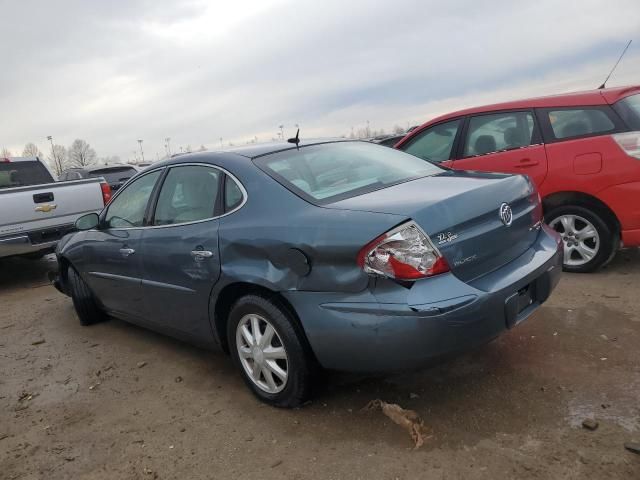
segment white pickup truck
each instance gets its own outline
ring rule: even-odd
[[[75,219],[87,213],[99,212],[111,197],[110,186],[101,178],[94,178],[72,181],[56,182],[52,173],[43,161],[36,157],[18,157],[0,158],[0,258],[4,257],[20,255],[38,258],[53,251],[58,240],[67,233],[73,231]]]

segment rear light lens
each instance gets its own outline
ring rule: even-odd
[[[640,132],[628,132],[626,133],[622,133],[611,135],[614,139],[627,155],[640,159]]]
[[[103,182],[100,183],[103,198],[103,202],[105,206],[108,204],[112,197],[112,192],[110,187],[107,183]]]
[[[450,271],[449,265],[432,243],[426,234],[412,220],[395,228],[375,239],[360,250],[357,259],[359,265],[367,273],[380,275],[399,280],[415,280]]]

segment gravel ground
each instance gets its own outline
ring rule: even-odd
[[[314,401],[300,410],[278,410],[262,405],[251,396],[225,355],[207,352],[116,320],[89,327],[80,327],[70,300],[53,289],[46,280],[49,261],[0,260],[0,479],[116,479],[281,478],[452,479],[502,478],[640,479],[640,456],[624,449],[625,442],[640,441],[640,251],[628,251],[620,254],[608,269],[593,275],[565,275],[552,299],[529,320],[485,347],[442,365],[422,371],[381,377],[330,374]],[[379,413],[362,413],[358,410],[376,397],[412,409],[422,417],[430,435],[423,447],[415,451],[408,434]],[[580,426],[585,419],[594,419],[600,424],[594,432]]]

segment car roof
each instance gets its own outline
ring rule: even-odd
[[[224,158],[228,159],[232,156],[236,160],[249,160],[275,153],[297,149],[295,144],[284,142],[269,142],[271,143],[253,144],[228,148],[223,150],[217,151],[196,152],[178,155],[169,159],[158,162],[154,162],[152,166],[146,168],[145,171],[168,165],[173,165],[183,163],[190,163],[196,161],[212,161],[220,158]],[[341,138],[337,139],[328,139],[318,139],[300,140],[299,147],[324,144],[359,141]]]
[[[430,125],[448,119],[471,114],[514,109],[557,107],[565,107],[584,105],[597,105],[610,104],[635,93],[640,93],[640,86],[626,86],[624,87],[619,87],[576,92],[524,99],[481,106],[464,109],[442,115],[435,118],[422,125],[417,131],[428,124]]]

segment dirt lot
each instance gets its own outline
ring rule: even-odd
[[[78,324],[71,302],[46,283],[47,261],[0,260],[0,478],[85,479],[308,478],[433,479],[517,478],[640,479],[640,456],[624,450],[623,443],[640,439],[640,251],[629,251],[619,256],[607,270],[594,275],[565,275],[554,297],[529,321],[481,349],[449,363],[420,372],[382,377],[329,376],[326,386],[309,406],[295,411],[277,410],[257,403],[224,355],[204,351],[115,320],[84,329]],[[432,435],[421,449],[415,451],[407,434],[379,413],[359,413],[360,408],[376,397],[419,412]],[[580,426],[584,418],[597,418],[600,428],[591,432]]]

